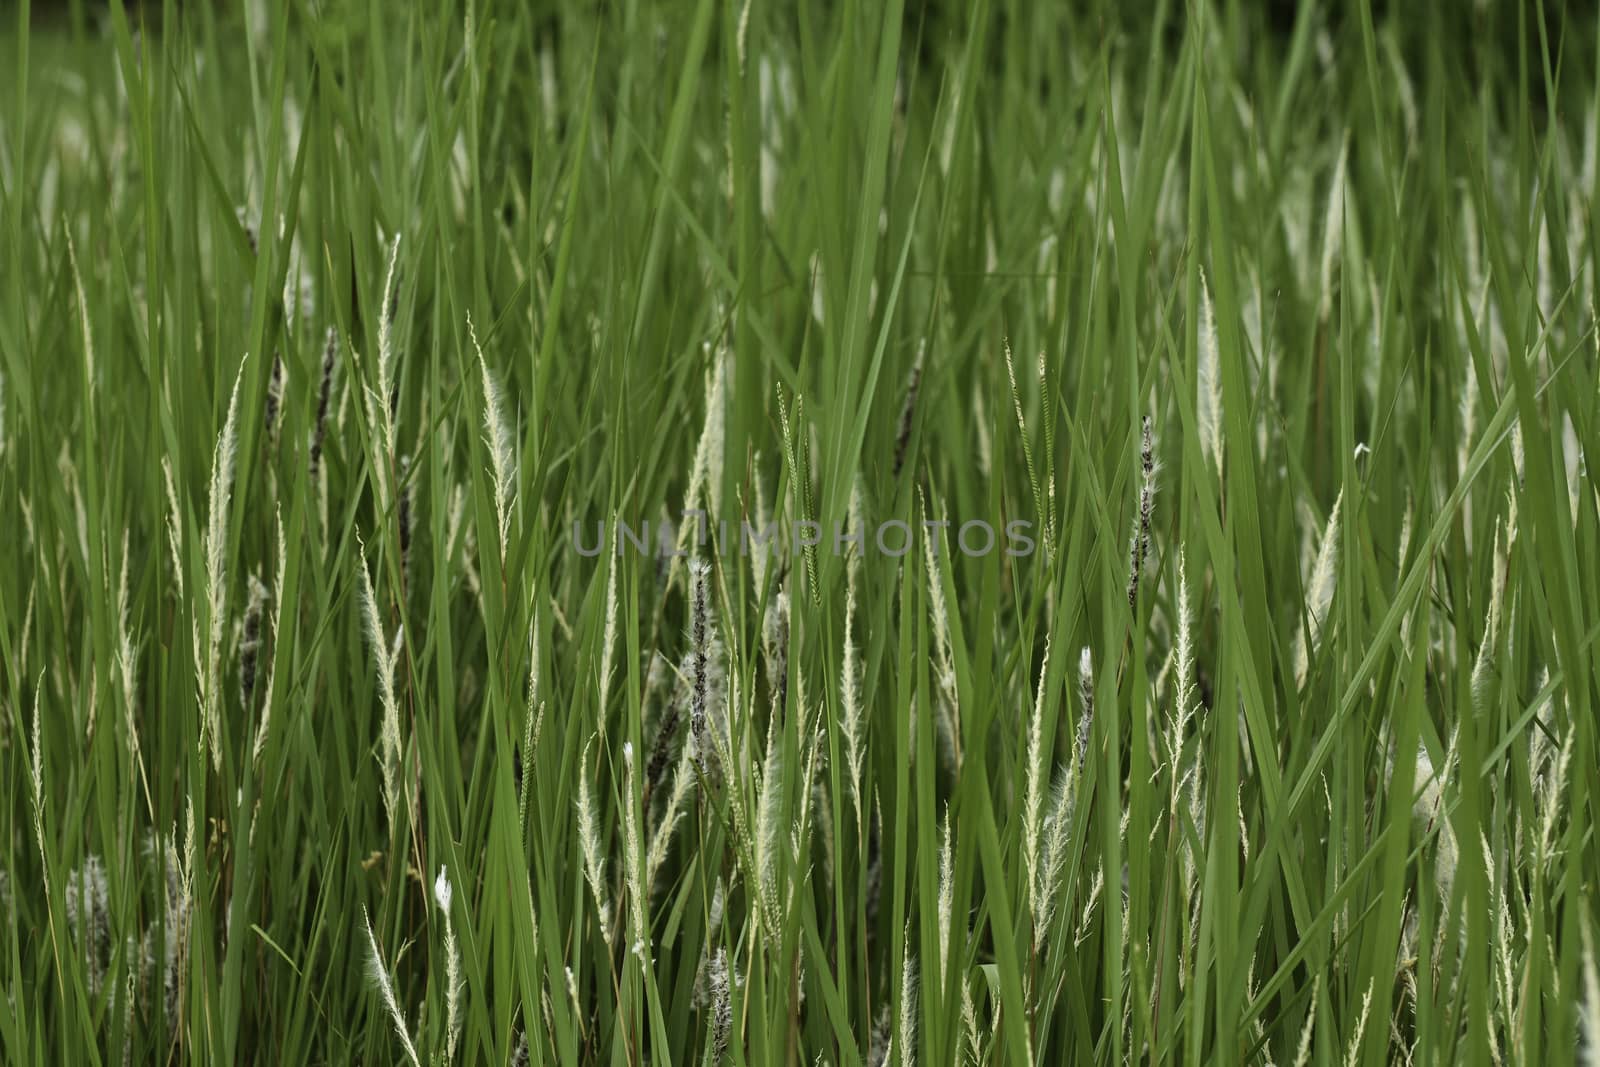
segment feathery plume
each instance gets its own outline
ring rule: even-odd
[[[378,397],[383,418],[378,423],[383,432],[385,457],[393,457],[395,449],[395,409],[397,401],[397,385],[394,380],[394,372],[397,355],[394,340],[394,327],[398,313],[398,257],[401,235],[397,231],[392,240],[382,299],[378,328]]]
[[[1092,728],[1094,703],[1094,684],[1092,655],[1088,645],[1081,649],[1079,664],[1079,692],[1082,709],[1076,744],[1076,768],[1080,775],[1086,768]]]
[[[162,460],[163,476],[168,505],[168,536],[172,559],[177,596],[180,601],[184,599],[184,565],[182,548],[183,534],[183,520],[169,457],[163,455]]]
[[[939,858],[939,876],[937,902],[939,941],[939,974],[941,982],[946,982],[949,975],[950,940],[953,917],[953,881],[954,877],[953,862],[952,832],[949,809],[947,805],[944,820],[943,837]]]
[[[1351,1041],[1349,1050],[1348,1065],[1352,1067],[1359,1063],[1363,1036],[1369,1013],[1373,992],[1373,983],[1369,978],[1369,985],[1363,997],[1362,1006]]]
[[[363,906],[363,917],[369,949],[369,975],[377,989],[410,1061],[416,1067],[420,1067],[420,1060],[408,1032],[407,1026],[394,993],[392,982],[382,958],[365,906]]]
[[[143,780],[144,774],[137,720],[136,653],[129,624],[129,542],[126,530],[123,539],[122,564],[118,583],[117,606],[117,665],[123,693],[124,715],[128,749],[131,760]],[[147,801],[149,787],[146,782]]]
[[[400,766],[403,746],[401,741],[399,708],[394,675],[402,647],[403,628],[397,630],[391,651],[387,640],[367,566],[364,545],[358,535],[359,577],[359,592],[365,632],[378,666],[378,682],[383,715],[381,732],[383,788],[386,812],[392,825],[395,819],[399,793]]]
[[[1192,699],[1196,673],[1193,636],[1193,620],[1190,587],[1187,579],[1185,555],[1180,551],[1178,562],[1178,634],[1175,653],[1176,682],[1175,687],[1177,698],[1175,741],[1181,745],[1184,728],[1193,709]]]
[[[41,672],[35,690],[31,736],[32,758],[30,771],[31,794],[35,835],[40,854],[42,879],[47,899],[49,894],[49,863],[46,855],[45,836],[43,825],[43,774],[40,696],[43,686],[43,672]]]
[[[624,849],[625,877],[628,890],[628,910],[632,927],[633,951],[646,966],[650,963],[651,955],[645,909],[648,903],[647,888],[641,881],[644,847],[638,812],[639,802],[639,787],[633,743],[629,741],[623,744],[624,780]]]
[[[901,974],[898,1039],[900,1044],[900,1061],[903,1067],[912,1067],[915,1061],[916,1035],[916,1014],[918,990],[918,978],[916,960],[911,951],[910,922],[908,919],[903,939],[904,945]]]
[[[1314,976],[1309,1008],[1294,1062],[1294,1067],[1306,1067],[1310,1059],[1310,1045],[1315,1023],[1319,989],[1321,975]]]
[[[845,744],[849,792],[854,806],[858,827],[863,815],[861,798],[862,772],[864,746],[864,719],[860,689],[858,657],[852,631],[856,602],[854,574],[847,574],[846,611],[844,628],[841,673],[841,690],[842,722]]]
[[[396,456],[395,442],[399,394],[398,385],[394,380],[396,357],[393,328],[398,311],[397,281],[400,235],[397,231],[392,240],[381,305],[379,310],[377,376],[376,388],[365,387],[368,425],[377,429],[377,454],[373,457],[372,470],[377,499],[381,510],[387,511],[391,504],[391,468]]]
[[[446,867],[441,865],[433,889],[434,899],[443,916],[445,931],[445,945],[447,976],[447,1039],[446,1062],[453,1061],[461,1029],[461,995],[463,983],[460,971],[461,961],[453,925],[452,907],[453,891]]]
[[[960,706],[947,603],[939,569],[935,561],[945,522],[929,523],[925,518],[924,559],[928,587],[930,611],[939,659],[935,666],[939,697],[934,704],[939,740],[955,771],[959,772],[961,764],[959,717]],[[926,501],[922,501],[922,514],[927,515]]]
[[[237,422],[239,390],[244,368],[249,359],[246,355],[237,372],[224,424],[215,450],[208,502],[208,524],[206,538],[206,582],[210,621],[209,638],[203,658],[200,653],[199,634],[195,634],[196,667],[201,677],[201,702],[203,732],[208,740],[214,767],[220,767],[220,662],[227,608],[226,557],[229,509],[237,445]]]
[[[70,873],[63,893],[68,924],[81,949],[87,990],[91,997],[98,996],[104,980],[111,940],[109,924],[109,889],[104,864],[98,855],[90,854]]]
[[[588,752],[586,748],[580,774],[577,804],[578,828],[585,876],[595,900],[601,929],[609,944],[611,939],[611,910],[606,891],[605,862],[601,848],[588,767]]]
[[[1043,951],[1054,921],[1057,905],[1062,895],[1062,885],[1067,866],[1068,838],[1080,772],[1070,769],[1057,774],[1051,790],[1051,802],[1044,819],[1042,854],[1037,895],[1038,902],[1034,924],[1034,945],[1036,950]]]
[[[511,428],[504,411],[504,403],[500,387],[489,371],[469,312],[467,319],[469,335],[479,360],[485,401],[484,426],[492,467],[501,566],[506,560],[512,504],[515,492],[516,462]]]
[[[1295,671],[1297,685],[1303,685],[1309,668],[1310,656],[1317,648],[1336,587],[1342,493],[1342,489],[1329,515],[1307,589],[1307,631],[1299,635],[1296,646]]]
[[[609,561],[609,569],[600,671],[598,682],[598,732],[603,747],[606,730],[606,716],[607,698],[614,666],[613,655],[616,639],[618,605],[617,600],[617,568],[618,554],[613,553]]]
[[[853,624],[856,608],[856,592],[859,580],[860,556],[852,550],[846,561],[846,599],[841,666],[840,693],[849,790],[856,816],[858,836],[864,815],[861,795],[864,742],[864,722],[857,650],[853,635]],[[849,522],[853,530],[857,528],[862,492],[859,480],[852,492]]]
[[[772,715],[768,721],[766,746],[761,768],[755,832],[755,871],[759,904],[758,911],[774,946],[781,944],[783,936],[777,881],[779,876],[778,851],[779,814],[784,790],[784,772],[777,717]]]
[[[961,987],[962,1042],[964,1053],[961,1062],[974,1065],[980,1064],[983,1058],[977,1010],[972,991],[972,983],[964,978]]]
[[[1214,308],[1203,268],[1200,273],[1201,317],[1199,335],[1197,417],[1198,434],[1203,453],[1210,457],[1220,478],[1223,458],[1223,407],[1219,347]]]
[[[1030,896],[1031,909],[1036,927],[1041,913],[1039,894],[1039,868],[1044,782],[1044,757],[1042,740],[1044,707],[1046,693],[1045,680],[1048,672],[1050,653],[1050,635],[1047,633],[1028,738],[1023,841],[1024,865]]]

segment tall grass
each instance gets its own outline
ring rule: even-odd
[[[1600,351],[1594,321],[1600,28],[1592,16],[1522,5],[1305,7],[1280,27],[1246,4],[763,5],[689,0],[603,5],[272,3],[37,8],[26,1],[0,18],[0,574],[0,1061],[8,1063],[1597,1063],[1595,803],[1600,504],[1585,457],[1600,444]]]

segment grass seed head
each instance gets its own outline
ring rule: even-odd
[[[1203,453],[1211,460],[1219,477],[1222,469],[1223,455],[1223,400],[1219,348],[1215,312],[1204,270],[1200,274],[1200,318],[1197,384],[1197,416],[1198,434]]]
[[[420,1062],[395,994],[392,981],[385,965],[367,913],[363,906],[363,918],[369,951],[368,960],[369,977],[377,990],[410,1062],[416,1067],[420,1067]]]
[[[313,427],[309,451],[309,470],[314,479],[319,474],[331,402],[338,347],[338,337],[336,329],[330,325],[326,331]]]
[[[256,576],[252,575],[249,580],[249,597],[243,618],[239,652],[240,697],[242,708],[251,709],[256,682],[258,660],[261,646],[262,616],[269,595],[267,589]]]

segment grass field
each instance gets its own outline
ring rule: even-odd
[[[1274,27],[1248,2],[914,5],[673,0],[595,4],[271,2],[29,7],[0,14],[0,1033],[0,1063],[1598,1064],[1600,499],[1583,457],[1600,446],[1600,353],[1596,333],[1600,23],[1530,5],[1313,5]]]

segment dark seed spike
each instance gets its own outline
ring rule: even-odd
[[[646,772],[645,796],[650,796],[663,778],[670,755],[671,744],[681,718],[682,706],[678,700],[673,699],[668,704],[656,734]]]
[[[1140,578],[1150,547],[1150,536],[1154,489],[1154,467],[1152,421],[1148,415],[1142,419],[1141,450],[1141,468],[1142,476],[1139,500],[1138,526],[1130,546],[1130,567],[1127,592],[1130,609],[1136,613]]]
[[[333,327],[329,327],[324,352],[310,455],[309,468],[313,478],[317,475],[321,460],[324,439],[331,402],[331,394],[337,348],[337,333]]]
[[[906,396],[899,420],[894,457],[893,474],[897,479],[902,470],[911,434],[922,374],[925,348],[919,347],[918,355],[909,376]]]

